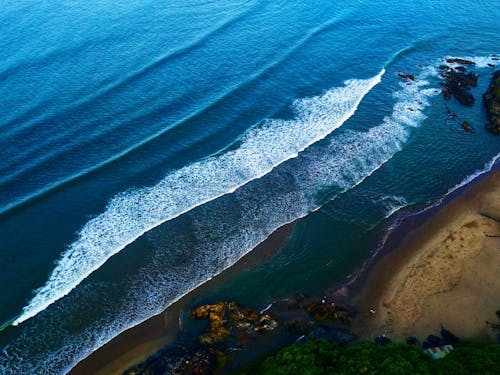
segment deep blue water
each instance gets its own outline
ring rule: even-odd
[[[226,284],[216,293],[259,306],[298,289],[322,288],[342,281],[371,254],[396,215],[430,205],[463,180],[486,167],[500,152],[499,139],[484,131],[485,116],[480,100],[493,70],[485,64],[498,62],[491,55],[499,52],[500,10],[496,1],[378,1],[213,1],[141,2],[125,4],[104,0],[67,2],[59,1],[1,2],[0,25],[0,244],[0,321],[16,324],[0,332],[0,368],[2,373],[63,373],[122,331],[163,310],[182,295],[234,263],[283,224],[301,218],[283,252]],[[439,91],[437,68],[446,56],[468,57],[475,61],[480,85],[472,90],[477,102],[472,108],[461,107],[456,101],[445,102]],[[477,133],[465,135],[459,125],[464,120],[471,122]],[[407,84],[396,75],[399,71],[416,74],[416,80]],[[459,115],[456,120],[448,120],[444,104]]]

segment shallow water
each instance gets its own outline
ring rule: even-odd
[[[185,1],[169,4],[118,5],[108,1],[84,2],[63,6],[55,1],[34,4],[5,4],[0,20],[0,215],[1,263],[0,321],[16,324],[0,332],[0,367],[4,373],[62,373],[119,333],[157,313],[190,290],[228,267],[283,224],[301,218],[285,249],[274,258],[224,285],[215,296],[228,296],[258,307],[295,290],[311,290],[342,282],[374,250],[394,217],[432,203],[500,153],[499,140],[482,129],[486,120],[480,100],[492,71],[486,64],[496,62],[491,55],[498,52],[499,10],[495,2],[413,2],[319,2],[312,4],[295,1]],[[473,58],[480,76],[475,107],[466,108],[439,95],[438,66],[448,55]],[[463,121],[470,121],[477,133],[465,135],[459,125]],[[400,71],[417,75],[411,85],[396,76]],[[456,120],[448,119],[444,104],[459,115]]]

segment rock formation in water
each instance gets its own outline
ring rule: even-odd
[[[494,73],[487,91],[483,96],[483,103],[485,107],[489,119],[489,123],[485,126],[487,130],[494,134],[500,135],[500,70],[494,71]]]
[[[230,336],[240,339],[243,337],[253,337],[268,331],[274,330],[278,324],[269,314],[260,314],[250,309],[239,307],[236,302],[222,302],[200,306],[190,311],[190,318],[194,320],[199,319],[209,319],[209,330],[199,337],[201,344],[209,344],[220,341]]]
[[[475,100],[469,89],[477,86],[478,74],[471,72],[467,73],[466,68],[460,66],[453,68],[444,65],[439,68],[444,71],[441,75],[444,80],[440,83],[443,88],[443,94],[446,99],[450,99],[452,96],[463,105],[467,106],[471,106],[474,104]],[[447,59],[448,63],[452,60],[454,62],[463,60],[457,59]]]

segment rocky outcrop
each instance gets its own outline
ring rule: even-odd
[[[447,63],[452,64],[456,64],[467,65],[472,66],[476,64],[472,61],[464,59],[458,58],[448,58],[446,61]]]
[[[494,71],[494,73],[487,91],[483,96],[483,103],[485,107],[489,119],[489,123],[485,126],[487,130],[494,134],[500,135],[500,70]]]
[[[239,306],[234,302],[219,302],[219,303],[200,306],[190,311],[190,318],[194,320],[199,319],[209,319],[209,330],[198,338],[202,344],[209,344],[221,341],[231,336],[237,339],[254,337],[263,333],[274,330],[278,325],[277,321],[268,314],[265,313],[261,314],[247,308],[243,308]]]
[[[413,81],[415,80],[415,76],[412,74],[398,73],[398,76],[403,79],[405,80],[409,80]]]
[[[474,133],[474,131],[471,127],[470,123],[469,123],[466,121],[464,121],[461,126],[464,132],[467,133]]]
[[[174,343],[168,345],[141,363],[127,370],[124,375],[192,374],[201,375],[219,373],[222,368],[227,369],[238,355],[248,356],[248,352],[280,347],[298,341],[306,341],[310,338],[322,338],[338,344],[346,344],[355,340],[358,337],[343,326],[349,325],[354,314],[350,308],[341,304],[331,294],[318,298],[297,294],[297,296],[274,302],[261,312],[239,306],[236,302],[226,301],[199,306],[190,310],[190,318],[194,320],[208,320],[208,327],[198,336],[190,336],[184,333],[178,337]]]
[[[199,375],[215,374],[216,370],[231,358],[232,354],[245,348],[245,343],[250,339],[254,339],[278,328],[278,323],[271,315],[264,313],[258,313],[250,309],[241,307],[234,302],[223,301],[215,304],[209,304],[197,307],[190,311],[190,318],[194,320],[205,319],[209,320],[209,327],[198,337],[183,335],[179,336],[175,342],[168,345],[141,363],[125,371],[124,375],[194,374]]]
[[[450,99],[452,96],[463,105],[467,106],[471,106],[474,104],[475,100],[469,89],[477,86],[478,74],[471,72],[467,72],[466,68],[460,67],[453,68],[445,66],[441,66],[440,69],[444,71],[441,75],[444,80],[440,84],[443,88],[443,94],[446,99]],[[448,59],[447,61],[453,60],[453,61],[457,60],[463,61],[460,59]]]

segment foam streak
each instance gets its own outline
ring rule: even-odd
[[[65,250],[45,285],[37,290],[34,297],[12,325],[16,325],[34,316],[67,294],[114,255],[148,231],[197,207],[234,191],[251,181],[262,177],[286,160],[297,157],[299,153],[326,136],[339,127],[353,115],[364,96],[380,82],[385,69],[369,80],[347,80],[344,87],[334,88],[320,96],[297,100],[292,104],[297,118],[288,121],[271,119],[252,129],[244,135],[238,148],[190,165],[168,175],[155,186],[129,191],[115,196],[109,203],[104,212],[91,220],[81,229],[76,240]]]

